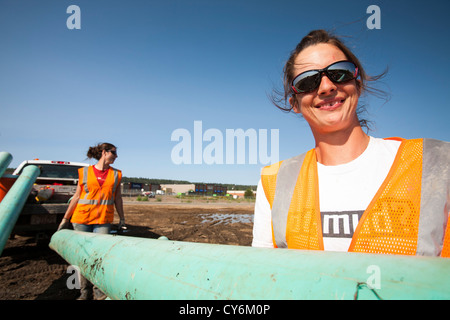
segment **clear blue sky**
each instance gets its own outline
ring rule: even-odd
[[[448,16],[450,11],[450,1],[363,1],[359,0],[329,1],[195,0],[191,1],[159,0],[145,1],[65,0],[0,0],[0,149],[11,153],[14,159],[10,166],[15,168],[22,160],[35,158],[56,160],[85,161],[88,147],[105,140],[118,146],[119,157],[114,165],[127,176],[241,184],[257,184],[262,164],[211,164],[173,164],[171,150],[179,143],[170,139],[175,129],[184,128],[194,135],[194,121],[202,121],[203,130],[216,129],[224,135],[227,129],[279,130],[279,160],[305,152],[315,145],[307,123],[296,115],[283,113],[273,106],[267,97],[280,83],[282,67],[290,52],[308,31],[319,28],[332,29],[339,35],[346,36],[348,46],[356,53],[369,74],[377,74],[389,67],[383,88],[391,92],[391,100],[387,103],[376,98],[365,98],[369,113],[368,117],[376,124],[370,134],[377,137],[400,136],[406,138],[426,137],[450,141],[449,64],[450,41]],[[67,7],[73,4],[81,8],[81,29],[69,30],[65,23],[71,14],[66,13]],[[366,21],[371,15],[365,12],[372,3],[381,8],[381,29],[368,30]],[[211,142],[203,141],[203,149]]]

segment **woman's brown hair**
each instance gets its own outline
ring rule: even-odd
[[[113,149],[117,149],[113,144],[109,143],[99,143],[98,145],[90,147],[87,153],[87,157],[90,159],[95,158],[93,159],[100,160],[102,153],[103,150],[108,151]]]

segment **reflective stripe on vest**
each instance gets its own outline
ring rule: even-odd
[[[88,168],[90,167],[84,167],[83,170],[83,176],[81,180],[81,185],[84,185],[85,196],[86,198],[89,193],[89,190],[87,185],[88,173]]]
[[[300,170],[304,160],[306,153],[305,153],[282,162],[277,177],[277,187],[275,190],[275,194],[272,209],[272,215],[274,238],[276,242],[276,246],[279,248],[287,248],[286,236],[287,219],[290,205],[297,179],[300,174]]]
[[[362,217],[353,237],[349,251],[381,253],[412,254],[434,256],[450,256],[450,236],[447,231],[444,242],[445,225],[448,219],[448,210],[444,208],[450,193],[450,171],[449,167],[450,143],[429,139],[403,140],[387,178]],[[265,192],[272,209],[272,220],[274,243],[277,248],[294,247],[288,243],[295,243],[297,248],[323,250],[323,243],[318,199],[317,162],[314,149],[306,153],[274,165],[264,168],[261,178]],[[403,232],[404,238],[385,233],[380,236],[374,236],[373,224],[380,219],[390,219],[390,209],[397,210],[397,216],[406,221],[394,221],[398,230],[402,228],[408,232]],[[407,195],[402,197],[395,193],[403,187],[409,190]],[[390,179],[395,179],[399,187],[389,186]],[[423,169],[421,175],[415,168]],[[413,195],[409,194],[410,189],[414,189]],[[394,243],[393,249],[388,247]],[[375,244],[382,241],[381,245]]]
[[[417,255],[426,255],[435,256],[439,255],[445,231],[443,226],[447,225],[446,238],[444,242],[445,246],[442,250],[441,256],[449,257],[450,249],[450,230],[448,222],[448,214],[445,214],[444,207],[447,201],[450,197],[450,167],[449,163],[450,151],[450,143],[431,139],[423,139],[423,158],[422,181],[421,203],[419,229],[417,249]]]
[[[78,203],[81,204],[98,205],[96,204],[105,205],[112,205],[114,204],[114,200],[100,200],[100,202],[97,200],[79,199]]]

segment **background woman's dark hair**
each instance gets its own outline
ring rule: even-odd
[[[381,74],[377,76],[368,76],[365,71],[360,62],[347,46],[336,36],[324,30],[313,30],[306,36],[305,36],[292,52],[283,69],[283,90],[281,91],[274,90],[271,99],[275,106],[284,111],[289,112],[293,109],[289,102],[289,98],[294,95],[291,88],[291,84],[296,75],[294,72],[295,68],[295,60],[301,51],[310,46],[322,43],[330,44],[335,46],[343,52],[347,59],[355,64],[358,68],[360,76],[360,81],[355,82],[360,93],[365,92],[373,94],[386,100],[389,100],[389,95],[384,91],[369,86],[367,82],[372,82],[380,79],[387,73],[387,69]],[[368,121],[360,118],[361,126],[368,128]],[[358,115],[365,111],[363,106],[358,106]]]
[[[99,143],[98,145],[90,147],[87,153],[87,157],[90,159],[95,158],[93,159],[100,160],[102,153],[103,150],[108,151],[112,149],[117,149],[113,144],[109,143]]]

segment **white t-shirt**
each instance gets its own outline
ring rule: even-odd
[[[324,249],[328,251],[348,251],[354,232],[361,217],[380,187],[387,175],[392,165],[401,142],[393,140],[385,140],[371,137],[368,146],[359,157],[348,163],[335,166],[327,166],[317,163],[318,167],[319,193]],[[265,195],[261,182],[258,182],[255,210],[252,247],[269,247],[273,248],[270,205]]]

